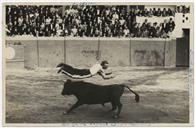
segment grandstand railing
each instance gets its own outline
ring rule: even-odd
[[[16,36],[14,37],[6,37],[5,40],[139,40],[143,41],[144,40],[148,41],[153,40],[157,40],[161,41],[164,40],[168,41],[173,39],[177,39],[175,37],[165,38],[145,38],[141,37],[141,38],[136,37],[132,38],[131,36],[131,38],[125,37],[119,37],[121,38],[117,37],[40,37],[24,36]]]

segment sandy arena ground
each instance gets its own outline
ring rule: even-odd
[[[119,119],[112,119],[114,112],[108,112],[111,107],[109,103],[105,104],[105,108],[101,105],[84,105],[74,110],[71,114],[67,115],[61,114],[77,101],[74,96],[62,96],[61,93],[63,86],[63,80],[67,79],[66,75],[57,74],[55,69],[18,70],[8,70],[6,77],[6,123],[189,123],[189,101],[188,68],[169,68],[169,69],[149,67],[117,67],[113,69],[113,73],[117,76],[111,80],[103,80],[99,75],[92,78],[85,79],[85,81],[91,82],[103,85],[117,83],[124,83],[134,90],[138,92],[140,96],[140,102],[136,103],[134,99],[134,95],[126,91],[121,98],[121,102],[124,104]]]

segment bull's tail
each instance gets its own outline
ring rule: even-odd
[[[139,102],[139,98],[140,99],[138,94],[132,90],[127,86],[125,85],[121,85],[124,87],[128,88],[128,90],[132,92],[134,95],[135,93],[135,101],[138,102]]]

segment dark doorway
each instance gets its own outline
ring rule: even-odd
[[[177,38],[176,43],[177,41],[176,48],[176,66],[179,67],[189,67],[189,42],[190,36],[189,29],[183,29],[184,35],[185,36],[181,38]]]

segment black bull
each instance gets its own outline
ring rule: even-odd
[[[122,105],[121,101],[120,103],[120,98],[122,95],[124,91],[124,88],[126,88],[134,94],[135,94],[135,98],[136,102],[139,102],[139,95],[128,87],[129,86],[123,85],[110,85],[102,86],[86,82],[80,81],[76,81],[72,82],[71,80],[67,80],[64,84],[64,89],[63,87],[62,95],[75,95],[78,101],[66,112],[63,114],[67,114],[73,110],[81,105],[86,104],[103,104],[109,102],[111,102],[112,106],[112,109],[109,111],[113,111],[117,109],[118,108],[117,114],[113,116],[116,118],[118,118],[121,111]]]

